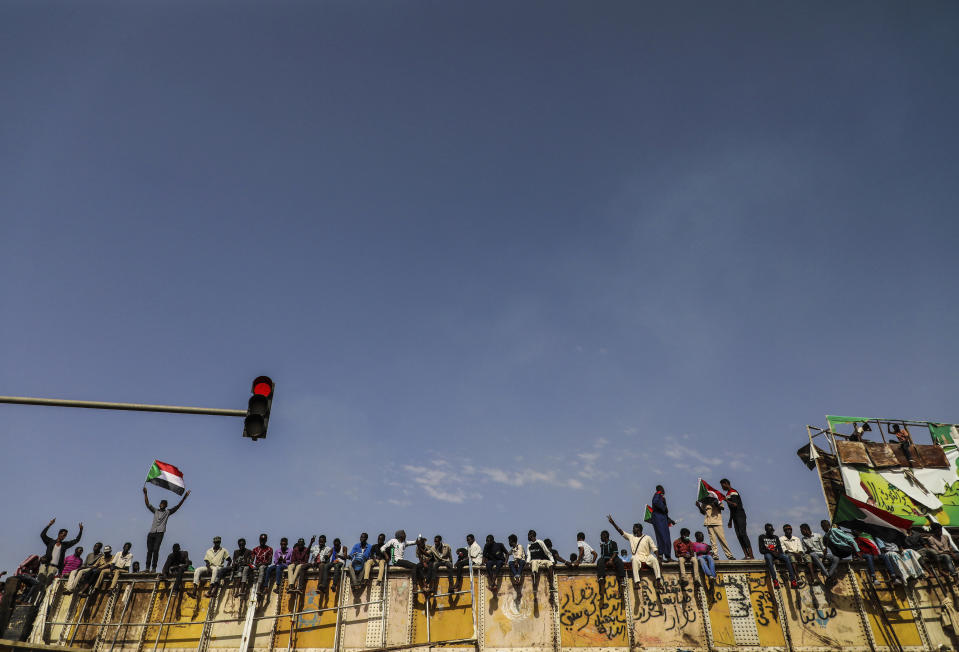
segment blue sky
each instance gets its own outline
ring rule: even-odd
[[[38,532],[53,515],[72,529],[85,521],[84,545],[130,541],[142,561],[149,522],[139,488],[154,457],[180,466],[194,495],[172,520],[163,551],[178,540],[198,559],[212,537],[329,535],[353,542],[360,531],[444,534],[447,540],[536,529],[568,553],[580,529],[595,543],[610,511],[624,524],[639,519],[656,483],[665,483],[675,520],[695,528],[695,479],[729,477],[744,496],[753,537],[764,523],[820,519],[825,513],[818,481],[796,458],[807,423],[823,424],[827,412],[956,421],[957,248],[959,11],[954,3],[651,4],[647,3],[91,3],[5,2],[0,9],[0,210],[3,229],[0,394],[243,408],[253,376],[269,373],[278,385],[268,439],[242,440],[240,419],[2,406],[4,526],[0,532],[0,568],[10,569],[39,546]]]

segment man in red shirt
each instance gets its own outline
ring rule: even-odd
[[[267,545],[268,535],[262,532],[259,538],[259,545],[254,548],[252,552],[252,561],[254,570],[256,574],[255,582],[259,592],[263,593],[263,582],[267,569],[273,561],[273,548]]]
[[[673,542],[673,547],[679,566],[681,586],[688,586],[685,567],[687,561],[691,562],[694,586],[698,586],[701,582],[699,564],[691,541],[689,537],[690,533],[689,528],[682,528],[680,532],[680,537]]]

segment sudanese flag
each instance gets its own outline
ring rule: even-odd
[[[185,487],[183,473],[175,466],[156,460],[155,460],[148,473],[145,483],[151,483],[180,495],[184,495]]]
[[[699,481],[697,501],[701,502],[711,495],[716,498],[717,502],[722,502],[725,498],[721,491],[714,488],[700,478]]]

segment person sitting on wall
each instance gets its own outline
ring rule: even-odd
[[[688,561],[692,568],[694,586],[698,586],[701,582],[699,569],[699,565],[696,554],[693,548],[693,543],[690,537],[690,531],[687,527],[680,530],[680,537],[673,542],[673,550],[679,566],[680,584],[683,588],[688,585],[685,566]]]
[[[214,587],[217,583],[221,575],[228,566],[230,558],[228,552],[221,545],[221,536],[215,536],[212,540],[212,547],[207,550],[204,556],[204,565],[198,567],[194,570],[192,598],[197,598],[202,582],[202,578],[206,575],[210,575],[210,587],[207,593],[207,597],[212,597]]]
[[[312,538],[307,546],[304,538],[299,538],[292,548],[290,559],[290,564],[287,568],[287,579],[288,593],[302,593],[306,577],[305,572],[309,565],[310,549],[316,539]]]
[[[86,557],[82,565],[77,569],[69,573],[68,579],[64,593],[68,595],[73,593],[76,589],[78,583],[83,576],[88,573],[95,563],[102,555],[103,543],[98,541],[94,545],[92,550]]]
[[[511,576],[511,580],[514,586],[519,586],[522,580],[522,576],[523,570],[526,564],[526,554],[524,550],[524,546],[518,542],[518,538],[516,534],[509,534],[508,539],[510,547],[511,560],[509,561],[508,566]]]
[[[509,555],[509,552],[501,542],[497,542],[492,534],[486,536],[486,543],[483,550],[483,562],[486,566],[488,581],[488,587],[490,591],[495,594],[499,587],[501,579],[501,570],[506,563]]]
[[[925,543],[918,531],[914,529],[910,529],[906,534],[902,547],[902,559],[905,564],[907,579],[917,579],[928,575],[928,569],[922,564],[922,555],[919,551],[925,547]]]
[[[617,525],[611,515],[607,515],[608,520],[619,533],[626,539],[631,559],[634,586],[638,586],[640,582],[639,572],[644,563],[653,570],[657,590],[664,590],[659,560],[657,553],[658,551],[656,544],[649,535],[643,534],[643,526],[639,523],[633,523],[632,534],[628,534]]]
[[[880,553],[880,558],[884,563],[888,573],[894,585],[903,585],[909,576],[909,570],[904,559],[901,554],[901,548],[895,542],[883,540],[879,537],[874,536],[873,539]]]
[[[456,592],[462,588],[462,580],[464,572],[471,564],[473,567],[473,573],[478,572],[482,564],[482,549],[476,541],[474,535],[471,533],[466,535],[467,548],[463,549],[457,549],[457,560],[454,565],[457,571],[456,584]]]
[[[597,578],[601,588],[609,568],[613,570],[618,583],[625,581],[625,566],[619,554],[617,541],[610,539],[608,530],[602,530],[600,534],[600,547],[599,556],[596,563]]]
[[[945,573],[953,577],[957,576],[957,571],[952,556],[952,549],[950,543],[951,539],[944,531],[941,524],[935,522],[931,527],[931,533],[926,535],[924,539],[925,546],[920,552],[924,559],[932,566],[938,563],[940,570]]]
[[[112,573],[112,579],[108,589],[112,591],[117,585],[121,574],[129,572],[132,567],[133,557],[131,551],[132,543],[126,542],[123,546],[120,552],[116,553],[110,560],[108,566],[100,571],[93,587],[93,591],[99,590],[102,586],[107,576]]]
[[[816,572],[816,567],[821,572],[824,579],[828,581],[838,571],[838,560],[827,548],[822,535],[813,533],[809,524],[803,523],[800,527],[802,546],[805,553],[811,579],[814,584],[820,584],[821,580]],[[828,527],[829,521],[823,521]]]
[[[697,531],[694,535],[696,540],[692,543],[692,547],[704,575],[710,579],[711,585],[707,588],[711,594],[714,589],[717,578],[715,563],[715,556],[710,545],[705,543],[704,539],[704,535],[701,531]]]
[[[237,547],[233,552],[231,565],[223,569],[219,577],[218,586],[221,582],[228,587],[230,581],[239,581],[239,592],[246,593],[249,585],[253,568],[253,554],[251,550],[246,547],[246,541],[244,537],[237,540]]]
[[[401,529],[396,531],[394,537],[385,543],[381,549],[389,565],[409,569],[413,575],[413,580],[415,580],[416,564],[404,558],[405,549],[408,545],[406,531]]]
[[[20,586],[25,587],[20,601],[25,604],[34,604],[38,595],[46,589],[48,575],[39,575],[43,571],[52,567],[50,557],[45,554],[39,557],[32,555],[23,562],[18,569],[17,574],[20,580]]]
[[[331,590],[333,594],[337,593],[344,569],[345,568],[352,573],[352,566],[348,566],[349,561],[346,547],[339,538],[334,538],[330,559],[324,567],[324,571],[321,575],[321,583],[324,587],[332,580],[332,586]],[[355,585],[355,575],[350,575],[353,579]]]
[[[447,578],[447,591],[451,591],[454,584],[452,575],[453,571],[452,548],[444,542],[441,534],[435,534],[433,545],[428,549],[431,557],[429,571],[429,578],[430,590],[434,593],[438,592],[438,583],[440,570],[445,567]]]
[[[70,574],[79,569],[83,564],[83,548],[79,546],[74,548],[73,552],[64,559],[64,564],[61,573],[61,577],[65,578],[69,578]]]
[[[262,533],[259,537],[259,545],[252,550],[252,561],[253,569],[256,574],[254,579],[258,593],[262,593],[262,587],[265,582],[267,571],[272,562],[274,551],[272,547],[267,545],[268,537],[267,533]]]
[[[527,558],[527,562],[531,570],[533,582],[534,600],[535,598],[539,580],[539,574],[544,571],[547,576],[548,585],[551,591],[553,587],[553,571],[554,559],[549,548],[544,541],[538,539],[536,531],[531,529],[528,533]]]
[[[783,552],[790,558],[794,568],[798,568],[804,560],[804,554],[802,542],[798,537],[794,536],[791,524],[783,524],[784,535],[780,537],[780,541]]]
[[[162,567],[161,576],[167,579],[173,579],[172,591],[181,589],[183,576],[192,564],[188,552],[181,549],[179,543],[174,543],[171,552],[167,557]],[[107,554],[109,546],[105,546],[104,551]]]
[[[430,548],[427,544],[427,538],[421,535],[416,538],[416,544],[415,552],[417,559],[415,574],[417,583],[424,594],[430,595],[432,587],[429,580],[431,564],[433,560],[433,556]]]
[[[347,563],[353,571],[350,573],[353,589],[358,585],[363,586],[363,572],[367,560],[369,559],[371,547],[368,541],[369,536],[367,532],[362,532],[358,542],[350,549]]]
[[[379,533],[377,537],[377,542],[371,546],[369,554],[363,568],[363,582],[365,586],[370,583],[371,572],[374,565],[378,567],[378,581],[381,582],[385,579],[386,565],[386,558],[382,550],[386,540],[385,533]]]
[[[41,532],[40,537],[46,548],[44,556],[48,558],[47,568],[41,568],[37,578],[43,581],[45,577],[50,578],[48,582],[58,575],[63,566],[63,562],[69,548],[73,547],[81,540],[83,532],[83,522],[79,523],[77,537],[66,541],[68,530],[60,528],[55,539],[48,536],[47,531],[57,521],[54,517]]]
[[[101,572],[109,567],[113,556],[111,546],[105,545],[102,549],[102,553],[94,562],[89,571],[81,577],[76,586],[76,592],[80,595],[85,597],[90,595],[92,589],[95,583],[99,578]]]
[[[778,579],[775,568],[775,561],[781,561],[786,564],[790,579],[790,585],[793,589],[798,587],[795,573],[789,556],[784,553],[781,545],[780,538],[776,535],[772,524],[766,523],[764,527],[764,533],[759,536],[757,541],[758,545],[758,549],[762,552],[767,565],[769,576],[773,583],[773,587],[778,589],[780,585]]]
[[[879,558],[880,552],[878,547],[871,537],[859,530],[853,530],[853,535],[858,548],[858,552],[857,557],[863,559],[867,564],[867,570],[870,581],[875,585],[880,584],[875,572],[875,563]]]
[[[577,532],[577,553],[575,557],[571,557],[568,564],[572,566],[579,566],[585,563],[590,564],[595,563],[598,556],[596,552],[586,541],[585,532]]]

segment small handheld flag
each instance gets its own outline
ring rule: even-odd
[[[714,488],[700,478],[699,479],[697,502],[701,502],[711,495],[716,498],[717,502],[722,502],[725,498],[722,492]]]
[[[185,491],[185,486],[182,472],[175,466],[157,460],[156,459],[148,472],[145,482],[154,484],[162,488],[167,489],[179,495],[183,495]]]
[[[652,510],[651,506],[647,504],[645,508],[644,522],[648,523],[652,523]]]

